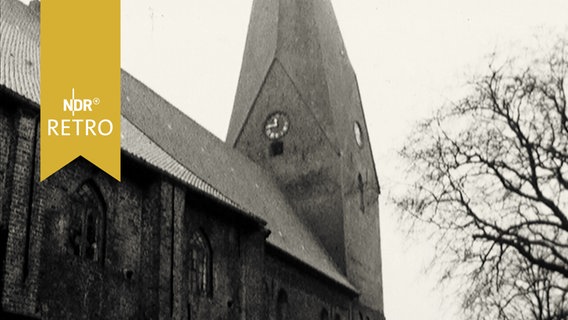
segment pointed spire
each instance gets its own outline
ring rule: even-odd
[[[336,149],[337,154],[341,153],[337,129],[340,122],[351,122],[363,118],[355,76],[347,56],[330,0],[254,0],[241,72],[226,142],[234,146],[248,117],[272,64],[277,60],[297,88],[305,107],[309,108],[330,142]]]

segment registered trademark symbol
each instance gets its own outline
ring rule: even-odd
[[[96,105],[100,104],[100,99],[98,98],[94,98],[93,100],[93,104]]]

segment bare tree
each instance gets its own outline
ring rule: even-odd
[[[472,83],[472,91],[466,98],[444,108],[435,116],[421,124],[401,152],[412,164],[416,178],[411,189],[395,199],[398,206],[414,220],[435,226],[438,248],[447,260],[445,278],[452,279],[460,276],[468,285],[462,286],[464,312],[471,319],[515,319],[568,320],[568,117],[566,101],[568,62],[568,46],[563,41],[546,57],[535,59],[519,67],[519,63],[510,61],[498,67],[491,66],[487,75],[479,76]]]

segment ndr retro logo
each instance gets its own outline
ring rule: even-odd
[[[87,99],[75,98],[75,89],[72,88],[70,99],[63,99],[63,112],[71,115],[72,118],[56,119],[48,119],[48,136],[109,136],[113,131],[113,123],[110,119],[95,120],[87,117],[96,111],[101,102],[99,98]]]

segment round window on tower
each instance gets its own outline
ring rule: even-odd
[[[354,133],[356,142],[359,147],[362,147],[363,143],[362,130],[360,125],[356,120],[354,123]]]

